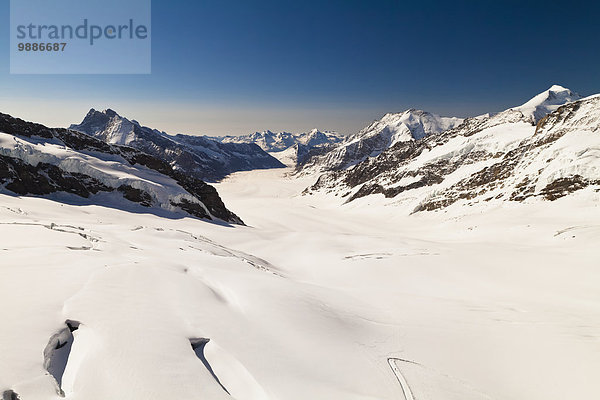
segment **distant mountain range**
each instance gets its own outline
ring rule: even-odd
[[[149,208],[156,207],[172,211],[183,211],[202,218],[216,218],[229,222],[242,223],[240,219],[226,208],[213,187],[202,180],[218,180],[235,171],[295,166],[295,174],[319,176],[317,180],[305,193],[331,192],[349,202],[370,195],[382,195],[405,207],[411,212],[440,209],[455,203],[505,200],[522,201],[532,198],[556,199],[575,191],[600,185],[600,95],[584,98],[568,89],[555,85],[522,105],[497,113],[468,118],[441,117],[422,110],[411,109],[400,113],[387,114],[348,138],[332,132],[312,131],[297,135],[285,132],[263,131],[244,136],[208,137],[202,136],[172,135],[140,125],[137,121],[126,119],[110,109],[103,111],[90,110],[82,122],[67,129],[53,129],[0,114],[0,186],[17,194],[43,195],[64,191],[84,198],[109,193]]]
[[[70,129],[85,133],[110,144],[124,145],[137,149],[161,159],[167,162],[174,168],[199,179],[214,181],[220,180],[232,172],[257,169],[278,168],[285,167],[282,163],[264,151],[257,145],[249,142],[227,143],[204,136],[173,135],[140,125],[137,121],[124,118],[111,109],[100,111],[91,109],[80,124],[71,124]]]
[[[311,131],[299,134],[294,134],[286,132],[273,132],[269,131],[257,132],[249,135],[239,136],[214,137],[213,139],[226,143],[252,143],[256,144],[286,165],[291,166],[295,166],[305,158],[312,149],[320,149],[334,145],[343,141],[345,137],[335,132],[325,131],[320,131],[317,129],[312,129]]]
[[[252,134],[240,136],[232,136],[216,137],[213,139],[226,143],[255,143],[267,152],[278,152],[286,150],[296,144],[301,144],[310,147],[314,147],[326,144],[337,143],[343,140],[343,136],[336,133],[327,131],[323,132],[313,128],[311,131],[299,134],[294,134],[286,132],[280,132],[276,133],[271,131],[256,132]]]
[[[589,187],[600,189],[600,96],[593,96],[583,99],[568,89],[555,85],[524,104],[493,115],[488,114],[450,123],[445,131],[426,134],[425,137],[394,141],[388,139],[389,146],[381,151],[379,146],[375,153],[363,152],[353,156],[350,163],[342,157],[351,143],[369,143],[372,130],[368,128],[327,153],[312,157],[298,171],[327,171],[305,192],[326,191],[341,196],[348,202],[376,193],[394,199],[397,205],[406,207],[409,212],[440,209],[458,202],[468,203],[503,201],[524,201],[531,198],[554,200],[573,192]],[[381,131],[390,130],[386,126]]]

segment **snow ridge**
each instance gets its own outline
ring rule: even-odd
[[[531,117],[533,123],[537,124],[538,121],[548,114],[556,110],[562,105],[581,99],[580,95],[570,90],[559,85],[553,85],[547,90],[537,95],[527,102],[520,106],[514,109],[520,111],[526,116]]]

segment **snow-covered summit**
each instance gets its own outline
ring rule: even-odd
[[[137,136],[135,130],[140,127],[139,123],[132,121],[120,116],[117,112],[111,109],[106,109],[102,111],[97,111],[92,107],[80,125],[72,124],[69,129],[77,130],[92,135],[110,144],[124,145],[128,145],[136,140]]]
[[[556,110],[562,105],[578,100],[582,98],[579,94],[573,92],[569,89],[558,85],[553,85],[547,90],[537,95],[522,105],[513,109],[521,112],[526,116],[532,118],[532,122],[536,123],[546,115]]]
[[[403,112],[397,113],[389,113],[379,120],[374,122],[352,137],[350,141],[359,140],[381,134],[388,138],[392,144],[399,141],[404,141],[420,139],[431,134],[439,133],[452,128],[462,123],[463,119],[455,117],[442,117],[426,111],[415,109],[410,109]]]
[[[305,132],[301,134],[296,137],[299,143],[309,147],[314,147],[338,143],[343,140],[343,136],[342,136],[335,132],[329,131],[321,131],[314,127],[311,131]]]

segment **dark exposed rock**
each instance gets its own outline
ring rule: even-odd
[[[152,197],[146,192],[128,185],[120,185],[117,190],[122,193],[124,197],[128,200],[139,204],[145,207],[152,207]]]
[[[35,166],[30,165],[18,159],[4,156],[0,156],[0,183],[6,183],[6,188],[17,194],[22,195],[32,194],[37,195],[44,195],[60,191],[74,194],[86,198],[101,191],[111,191],[112,189],[99,182],[93,178],[83,174],[71,173],[66,172],[53,165],[44,163],[39,163]]]
[[[196,216],[200,218],[205,218],[209,216],[205,208],[201,204],[197,203],[193,203],[186,199],[183,199],[179,202],[171,202],[172,205],[180,208],[186,212],[192,215]]]
[[[5,390],[3,393],[3,395],[2,400],[21,400],[21,399],[17,393],[12,390]]]
[[[381,193],[387,198],[391,198],[395,197],[401,193],[406,191],[415,189],[440,183],[444,180],[440,175],[431,174],[407,185],[388,188],[376,184],[374,185],[365,184],[347,201],[349,202],[359,198],[372,194]]]
[[[558,179],[548,184],[539,194],[548,200],[555,200],[578,190],[580,190],[590,185],[600,185],[600,180],[592,181],[587,180],[579,175],[572,176]]]
[[[301,171],[310,161],[331,151],[336,148],[336,144],[331,144],[318,147],[308,148],[303,148],[298,150],[297,164],[296,168],[296,172]]]
[[[13,135],[18,135],[27,137],[31,137],[35,136],[43,138],[52,138],[54,135],[51,129],[39,124],[24,121],[18,118],[14,118],[11,116],[6,114],[0,113],[0,132],[2,132]]]
[[[174,171],[174,178],[184,189],[202,201],[202,202],[211,214],[225,221],[243,224],[243,221],[236,215],[226,208],[216,189],[212,186],[200,180],[183,174],[182,172]]]

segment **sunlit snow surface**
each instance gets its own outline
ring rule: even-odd
[[[228,227],[190,218],[173,219],[94,206],[73,206],[42,199],[0,195],[0,391],[13,390],[22,400],[59,399],[56,383],[44,368],[44,350],[52,336],[65,330],[65,321],[79,321],[60,386],[66,398],[82,400],[131,399],[405,399],[467,399],[593,399],[600,394],[600,268],[600,194],[588,188],[558,200],[485,206],[455,204],[444,211],[407,215],[381,196],[370,196],[342,206],[339,198],[322,194],[299,196],[316,177],[287,178],[281,169],[238,173],[218,185],[219,194],[249,226]]]

